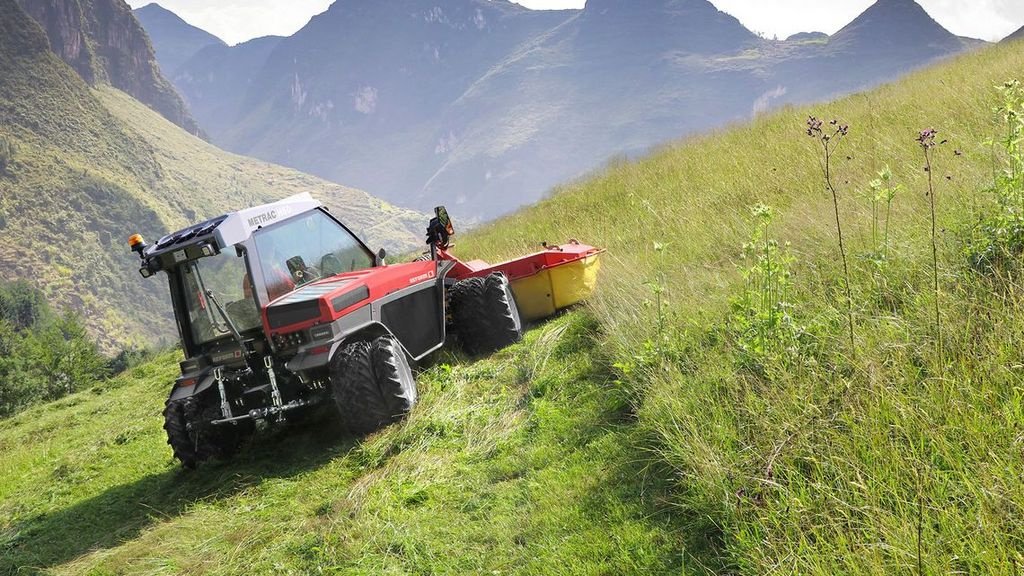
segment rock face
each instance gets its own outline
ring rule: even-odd
[[[239,110],[243,108],[248,91],[271,53],[283,38],[276,36],[266,36],[233,46],[218,44],[208,45],[179,67],[177,74],[170,77],[171,81],[186,98],[190,110],[209,134],[222,134],[233,126]]]
[[[201,131],[179,95],[161,73],[147,35],[123,0],[16,0],[22,9],[42,27],[48,37],[51,49],[75,70],[88,84],[106,83],[129,94],[192,134],[201,135]]]
[[[172,12],[156,3],[152,3],[132,11],[148,34],[162,72],[166,77],[172,79],[178,68],[198,52],[208,46],[227,46],[221,39],[201,29],[189,24]]]

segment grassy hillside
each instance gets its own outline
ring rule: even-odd
[[[964,251],[977,235],[980,215],[997,210],[990,188],[1004,161],[985,141],[1005,134],[993,121],[998,86],[1020,75],[1024,54],[1017,44],[963,57],[886,87],[819,107],[787,110],[739,128],[673,145],[638,163],[613,166],[585,182],[569,185],[548,200],[477,233],[461,249],[500,257],[543,241],[577,236],[610,248],[601,291],[590,307],[607,335],[607,348],[638,409],[639,427],[648,433],[648,453],[672,468],[672,504],[688,530],[708,535],[708,547],[685,552],[717,573],[916,573],[919,559],[924,573],[1016,573],[1021,565],[1024,455],[1020,450],[1023,319],[1019,255],[996,281],[970,272]],[[760,298],[758,273],[743,274],[756,263],[742,248],[752,242],[755,259],[764,239],[750,208],[762,202],[776,211],[769,233],[791,257],[784,309],[763,354],[752,348],[750,329],[770,329],[750,320],[744,297]],[[857,346],[848,345],[844,283],[831,198],[822,180],[820,143],[805,134],[809,114],[850,124],[850,134],[832,161],[851,272]],[[934,151],[942,351],[938,350],[933,316],[931,226],[925,157],[916,137],[932,126],[949,142]],[[889,259],[879,262],[872,239],[869,184],[887,164],[902,189],[892,204]],[[657,298],[668,303],[659,315]]]
[[[421,375],[423,404],[403,423],[363,440],[338,439],[328,421],[260,437],[235,461],[189,474],[175,470],[160,433],[159,408],[175,365],[169,356],[96,390],[28,411],[0,425],[6,468],[0,478],[0,567],[33,566],[59,573],[352,573],[1015,574],[1024,563],[1024,455],[1021,451],[1023,324],[1019,259],[1003,265],[1000,278],[970,271],[963,250],[982,233],[974,224],[997,208],[989,188],[1002,158],[981,142],[998,134],[992,112],[998,86],[1024,69],[1024,49],[1010,44],[965,57],[886,87],[815,109],[788,109],[745,126],[671,146],[640,162],[612,166],[588,180],[568,185],[547,201],[460,239],[460,254],[496,258],[574,236],[609,248],[600,293],[587,307],[532,329],[524,343],[478,364],[447,356]],[[804,134],[810,114],[849,122],[850,131],[832,165],[850,266],[855,344],[848,343],[844,281],[830,195],[823,190],[816,142]],[[864,190],[887,164],[902,188],[893,200],[887,258],[879,257]],[[776,216],[768,228],[775,292],[785,316],[750,314],[765,282],[755,266],[763,232],[749,207],[770,203]],[[933,152],[935,196],[929,198],[919,131],[932,125],[950,141]],[[940,326],[934,324],[930,198],[936,201]]]
[[[138,230],[151,238],[191,222],[249,204],[265,202],[302,191],[312,192],[359,229],[367,232],[372,242],[406,250],[418,241],[423,219],[411,212],[390,208],[365,194],[277,167],[223,152],[186,133],[136,101],[111,88],[91,89],[49,49],[44,33],[10,0],[0,0],[0,213],[0,272],[6,279],[27,279],[42,285],[53,304],[82,311],[93,329],[110,343],[132,341],[138,335],[149,341],[173,334],[164,288],[157,282],[143,282],[137,273],[137,258],[125,249],[125,237]]]

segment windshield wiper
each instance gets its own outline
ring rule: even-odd
[[[193,274],[194,274],[200,293],[208,297],[212,297],[212,291],[205,286],[205,282],[199,269],[194,263],[191,268]],[[211,325],[217,332],[222,333],[230,332],[231,327],[229,322],[227,330],[221,326],[212,312],[204,306],[202,306]],[[218,309],[221,308],[217,304]],[[223,315],[223,311],[219,312]]]
[[[243,339],[240,333],[229,316],[216,298],[212,289],[207,289],[205,293],[207,297],[214,305],[214,306],[223,319],[233,337],[245,353],[245,348]]]

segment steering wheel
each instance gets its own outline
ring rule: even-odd
[[[344,270],[344,266],[338,257],[333,253],[329,253],[322,257],[320,269],[323,277],[327,277],[342,273]]]

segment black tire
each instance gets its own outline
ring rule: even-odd
[[[164,411],[165,422],[164,427],[168,437],[167,442],[171,447],[175,456],[185,468],[194,469],[198,464],[211,458],[226,459],[234,455],[237,451],[250,428],[244,424],[214,426],[210,421],[221,417],[219,405],[211,395],[206,395],[205,401],[192,397],[168,402]]]
[[[452,327],[457,339],[464,351],[471,355],[488,354],[519,341],[522,336],[521,320],[508,282],[503,274],[494,273],[485,277],[465,279],[452,286],[450,290],[450,300]]]
[[[343,428],[355,434],[367,434],[403,418],[417,402],[416,384],[405,352],[392,336],[382,336],[370,342],[362,341],[352,343],[338,350],[331,364],[330,377],[333,394]]]
[[[430,252],[426,252],[414,258],[412,262],[420,262],[431,261],[432,259]]]

